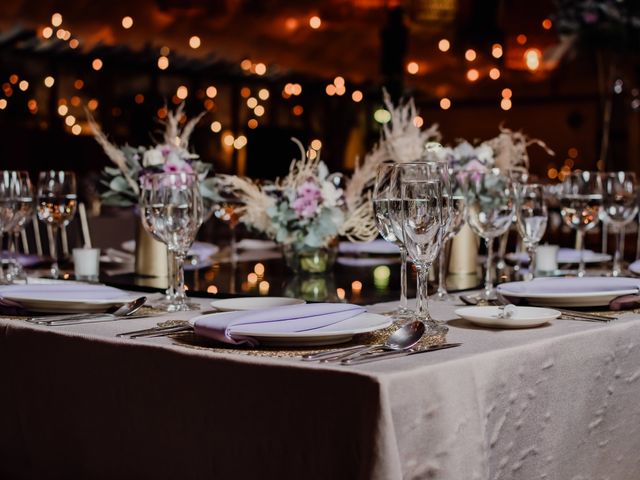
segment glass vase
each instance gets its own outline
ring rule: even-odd
[[[292,244],[286,244],[282,246],[283,254],[286,264],[291,270],[297,274],[320,274],[332,271],[334,265],[337,257],[338,249],[338,243],[337,238],[333,238],[326,246],[318,247],[310,247],[306,245]]]

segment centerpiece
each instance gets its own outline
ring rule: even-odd
[[[287,176],[272,183],[258,183],[250,179],[233,175],[217,175],[216,180],[218,190],[232,193],[242,205],[239,212],[240,221],[250,228],[264,234],[281,245],[287,265],[295,272],[322,273],[331,269],[337,256],[338,237],[342,236],[352,241],[371,241],[377,236],[377,229],[373,216],[370,196],[364,194],[367,182],[361,182],[361,175],[356,172],[350,180],[338,173],[330,174],[326,165],[321,159],[320,151],[306,150],[297,139],[292,139],[300,148],[300,159],[293,159]]]
[[[105,166],[101,183],[105,188],[101,195],[103,205],[121,207],[138,207],[140,192],[140,181],[146,174],[161,173],[196,173],[200,179],[200,189],[203,197],[212,199],[215,194],[211,178],[206,178],[213,166],[200,160],[198,155],[189,149],[189,139],[195,127],[205,112],[187,121],[182,128],[184,103],[174,111],[168,111],[166,120],[162,122],[164,129],[161,140],[152,146],[117,146],[111,143],[93,118],[89,115],[89,122],[93,130],[96,141],[102,146],[105,153],[116,166]],[[167,276],[168,270],[166,245],[154,239],[138,222],[136,234],[135,271],[137,274],[149,276]]]

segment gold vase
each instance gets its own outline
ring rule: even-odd
[[[449,273],[455,275],[477,275],[477,261],[479,242],[479,238],[474,234],[469,226],[465,224],[456,236],[452,240],[449,264]]]
[[[135,267],[135,271],[136,275],[151,277],[168,277],[168,255],[166,245],[154,239],[143,227],[140,220],[138,220],[136,230]]]

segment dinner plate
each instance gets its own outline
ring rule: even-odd
[[[289,297],[239,297],[237,298],[232,298],[217,300],[210,302],[211,306],[220,311],[238,311],[262,309],[291,305],[306,304],[305,300]]]
[[[207,258],[215,254],[219,251],[219,247],[210,243],[205,242],[195,241],[188,252],[188,255],[198,256],[202,259]],[[127,252],[131,253],[135,252],[135,240],[129,240],[121,243],[121,248]]]
[[[640,279],[621,277],[575,277],[571,278],[542,278],[531,281],[524,281],[505,283],[497,286],[498,293],[512,303],[527,303],[533,305],[556,307],[593,307],[606,306],[615,298],[619,296],[638,293],[640,289]]]
[[[236,247],[241,250],[269,250],[277,248],[278,246],[274,241],[257,239],[243,239],[237,243]]]
[[[72,313],[79,312],[84,313],[103,312],[112,307],[121,305],[132,300],[137,297],[127,292],[115,288],[102,285],[93,285],[76,283],[54,284],[12,285],[0,287],[0,297],[17,302],[29,311],[49,313]]]
[[[636,275],[640,275],[640,260],[636,260],[630,264],[628,268],[630,272]]]
[[[387,316],[365,312],[340,322],[313,330],[294,332],[265,332],[260,330],[259,324],[237,326],[230,329],[232,334],[255,338],[261,345],[274,346],[315,346],[337,344],[347,342],[357,334],[370,332],[387,327],[392,323],[392,319]],[[190,320],[192,325],[199,317]]]
[[[471,307],[465,307],[455,310],[455,314],[477,325],[493,328],[518,329],[535,327],[546,324],[551,320],[558,318],[562,313],[556,310],[545,308],[521,306],[515,307],[512,316],[503,318],[500,315],[502,308],[495,306],[473,306]]]
[[[580,263],[580,251],[575,249],[567,248],[559,248],[557,256],[557,264],[565,264]],[[590,250],[584,250],[584,259],[585,263],[599,263],[609,261],[612,259],[611,255],[594,252]],[[515,263],[521,263],[525,264],[529,262],[529,255],[525,252],[517,252],[513,253],[509,253],[505,257],[507,260]]]
[[[370,242],[360,243],[362,242],[352,242],[344,241],[339,243],[339,252],[343,254],[367,254],[390,255],[394,255],[399,253],[399,249],[397,245],[380,239],[377,239]]]

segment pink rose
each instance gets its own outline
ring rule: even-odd
[[[193,169],[191,165],[187,162],[179,160],[168,160],[163,167],[163,171],[166,173],[193,173]]]
[[[319,204],[319,201],[322,197],[322,193],[319,187],[314,183],[310,181],[307,181],[299,187],[296,193],[297,197],[293,202],[292,206],[299,218],[310,218],[315,215]]]

